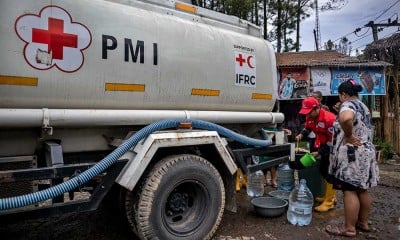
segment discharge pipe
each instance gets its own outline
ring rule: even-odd
[[[23,127],[40,127],[44,126],[57,127],[114,126],[147,125],[165,119],[181,119],[186,118],[195,119],[199,119],[219,124],[263,123],[282,123],[284,120],[284,114],[276,112],[247,112],[225,111],[205,111],[183,110],[116,110],[94,109],[49,109],[45,108],[41,109],[0,109],[0,128]]]

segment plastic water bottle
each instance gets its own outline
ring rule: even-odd
[[[247,177],[248,183],[246,191],[248,196],[251,197],[259,197],[264,195],[264,175],[262,171],[258,169],[258,171],[250,173],[250,171]],[[252,156],[252,161],[255,165],[259,163],[259,157],[257,156]]]
[[[310,224],[312,218],[313,196],[306,184],[306,179],[301,179],[299,185],[294,188],[291,192],[289,196],[289,205],[287,213],[287,218],[290,223],[294,225],[300,226],[304,226]]]
[[[294,187],[294,170],[290,168],[288,164],[284,163],[286,164],[281,164],[278,166],[277,173],[277,180],[278,190],[291,191]]]
[[[264,195],[264,175],[262,171],[260,170],[257,171],[252,173],[249,173],[248,178],[247,176],[248,183],[246,191],[248,196],[251,197],[259,197]]]

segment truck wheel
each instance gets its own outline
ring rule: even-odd
[[[132,192],[128,193],[125,202],[125,209],[131,209],[134,211],[127,211],[128,221],[136,226],[131,226],[142,239],[211,239],[218,227],[220,223],[224,209],[225,201],[225,191],[222,179],[216,168],[203,158],[195,155],[189,155],[185,154],[166,157],[156,164],[152,170],[148,175],[139,193],[139,199],[136,201],[131,200],[135,197]]]

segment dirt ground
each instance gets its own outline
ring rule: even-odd
[[[341,224],[344,220],[343,216],[344,212],[343,207],[343,196],[342,192],[337,192],[338,203],[335,210],[324,213],[313,212],[313,217],[310,225],[302,227],[293,226],[287,220],[285,214],[277,218],[265,218],[257,216],[253,211],[252,207],[243,190],[238,196],[238,213],[233,213],[227,212],[224,217],[215,238],[216,240],[229,239],[242,240],[249,239],[258,239],[282,240],[286,239],[290,240],[301,239],[343,239],[340,237],[334,237],[327,234],[324,229],[327,224]],[[373,198],[373,205],[370,220],[370,227],[377,230],[372,233],[366,233],[358,232],[358,239],[393,239],[400,240],[400,164],[381,164],[380,169],[381,179],[378,187],[372,188],[370,192]],[[275,189],[267,187],[266,192],[270,191]]]
[[[236,213],[226,212],[219,228],[215,235],[214,240],[254,240],[269,239],[273,240],[288,239],[341,239],[343,238],[330,236],[323,230],[328,223],[343,223],[343,215],[342,192],[337,192],[338,202],[335,210],[331,210],[327,213],[313,213],[313,218],[310,225],[302,227],[292,226],[286,219],[286,214],[276,218],[264,218],[256,215],[244,190],[237,194],[238,211]],[[100,240],[117,239],[121,240],[136,239],[130,232],[127,227],[114,211],[102,210],[90,213],[65,215],[64,216],[35,220],[26,220],[22,219],[12,222],[8,222],[0,218],[0,238],[4,240],[33,239],[93,239]],[[373,206],[369,225],[377,230],[372,233],[358,233],[357,239],[400,239],[400,164],[395,161],[390,164],[380,164],[381,180],[379,186],[372,189]],[[267,187],[267,192],[275,189]]]

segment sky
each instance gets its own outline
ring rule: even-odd
[[[355,49],[359,49],[362,52],[366,44],[373,42],[372,29],[369,27],[363,27],[370,21],[374,21],[374,23],[387,23],[388,18],[395,20],[400,14],[400,0],[347,0],[347,4],[343,6],[340,10],[330,11],[319,11],[319,20],[321,41],[322,45],[329,40],[336,41],[333,43],[338,44],[342,37],[346,36],[350,42],[353,50],[351,55],[355,55]],[[301,51],[315,51],[315,44],[313,32],[315,25],[315,11],[309,18],[302,22],[300,29],[301,31],[300,35]],[[383,31],[378,32],[378,40],[389,36],[396,32],[400,34],[400,27],[390,26],[392,27],[385,27]],[[362,28],[356,35],[352,32],[357,28]],[[321,7],[326,0],[319,0],[318,4]],[[400,24],[400,19],[398,21]]]

